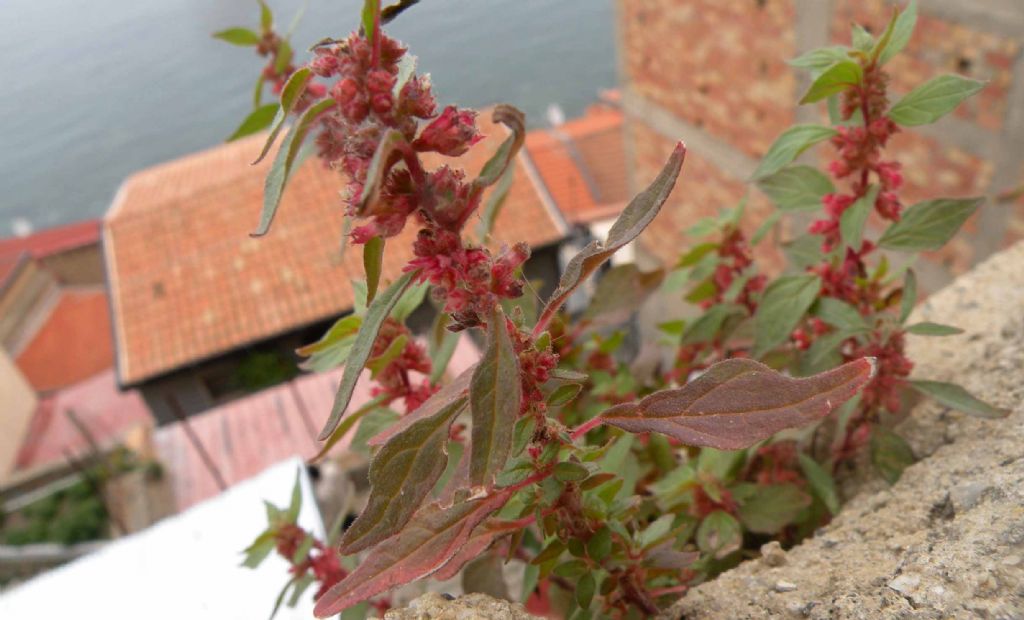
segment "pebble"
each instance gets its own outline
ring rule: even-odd
[[[764,563],[771,567],[783,566],[786,562],[786,553],[781,547],[779,541],[772,541],[761,546],[760,550]]]
[[[893,579],[888,583],[888,587],[893,590],[902,594],[908,594],[917,588],[920,583],[920,577],[917,575],[908,573],[900,575]]]
[[[781,593],[789,592],[797,590],[797,585],[793,583],[785,581],[781,581],[776,582],[774,588],[775,591]]]
[[[978,504],[981,498],[982,494],[990,488],[986,482],[982,481],[977,481],[959,485],[953,488],[950,492],[950,498],[957,513],[963,512],[972,508]]]

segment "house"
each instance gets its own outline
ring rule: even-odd
[[[250,238],[261,211],[264,177],[270,161],[250,166],[264,138],[255,136],[144,170],[125,180],[103,222],[104,251],[110,293],[118,380],[122,387],[138,387],[157,420],[164,424],[243,396],[237,369],[255,359],[278,359],[294,367],[293,349],[318,338],[333,319],[351,310],[353,303],[351,280],[363,278],[361,251],[353,246],[340,255],[343,179],[311,158],[296,171],[286,190],[273,227],[264,238]],[[556,284],[559,271],[558,244],[567,236],[570,226],[526,150],[518,159],[515,179],[495,227],[496,244],[524,240],[534,249],[526,276],[543,280],[548,291]],[[458,163],[475,173],[507,134],[506,130],[480,114],[481,131],[488,137]],[[411,239],[417,230],[411,226],[388,244],[383,278],[394,278],[411,256]],[[427,164],[433,167],[447,160],[438,156]]]

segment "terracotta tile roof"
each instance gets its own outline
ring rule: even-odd
[[[338,252],[342,223],[341,178],[311,158],[293,175],[268,236],[256,240],[248,236],[258,222],[268,161],[250,166],[264,138],[255,136],[138,172],[124,182],[103,223],[104,245],[113,310],[119,379],[129,386],[193,362],[345,312],[352,307],[351,278],[362,278],[361,249],[351,247],[342,258]],[[547,210],[520,162],[515,182],[499,219],[500,241],[525,240],[536,248],[563,238],[565,231]],[[504,128],[494,126],[483,113],[480,126],[489,137],[460,164],[474,174],[505,136]],[[384,268],[384,278],[394,278],[410,257],[415,228],[409,225],[403,235],[390,241]]]
[[[138,425],[151,423],[152,417],[141,396],[135,391],[122,392],[118,389],[113,368],[54,394],[42,400],[32,419],[16,461],[16,468],[25,469],[64,460],[66,451],[75,456],[84,456],[88,451],[87,441],[70,420],[66,412],[70,409],[103,448],[115,443],[130,429]]]
[[[72,249],[99,242],[100,236],[100,220],[89,220],[47,229],[24,237],[12,237],[0,240],[0,257],[16,256],[27,251],[34,258],[41,258]]]
[[[326,373],[305,375],[292,381],[226,404],[188,418],[188,422],[229,486],[253,476],[274,463],[296,454],[306,460],[315,455],[322,445],[315,438],[330,412],[342,373],[340,369]],[[157,428],[154,434],[155,449],[169,476],[177,507],[181,510],[219,493],[216,480],[187,436],[183,426],[179,423]],[[461,373],[477,361],[480,353],[469,337],[462,337],[448,367],[450,377]],[[369,372],[362,375],[355,389],[349,411],[357,409],[372,399]],[[339,441],[333,449],[335,454],[346,448],[355,432],[354,428],[348,436]]]
[[[15,363],[37,392],[47,392],[75,384],[113,366],[114,357],[110,326],[110,318],[106,292],[101,289],[69,289],[61,290],[55,304],[51,306],[48,315],[40,321],[37,331],[26,340],[26,344],[15,353]]]
[[[606,217],[617,212],[629,197],[626,171],[623,132],[623,115],[616,107],[598,104],[590,107],[584,116],[569,121],[553,129],[530,131],[526,141],[526,149],[552,199],[570,222],[583,223]]]

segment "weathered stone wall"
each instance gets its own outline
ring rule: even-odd
[[[792,122],[819,122],[822,110],[795,104],[808,84],[806,76],[789,68],[785,61],[812,48],[832,43],[849,43],[849,23],[856,21],[879,33],[896,2],[886,0],[617,0],[621,83],[627,120],[627,149],[634,192],[655,176],[677,139],[685,139],[690,150],[683,176],[665,216],[644,237],[644,247],[661,261],[675,258],[686,241],[681,231],[698,218],[734,203],[753,169],[775,137]],[[1024,9],[1019,0],[919,0],[919,26],[905,52],[891,63],[896,96],[937,75],[954,72],[989,82],[984,90],[938,124],[897,135],[888,152],[905,165],[907,203],[935,196],[995,195],[1024,184]],[[1024,236],[1024,196],[1011,205],[988,202],[950,246],[929,257],[921,280],[932,289]],[[767,201],[754,190],[750,214],[753,225],[770,212]],[[822,145],[815,156],[829,158],[832,148]]]

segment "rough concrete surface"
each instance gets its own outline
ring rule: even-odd
[[[484,594],[469,594],[454,598],[433,592],[429,592],[413,600],[407,607],[390,610],[385,613],[384,620],[540,620],[540,618],[527,613],[521,604],[493,598]]]
[[[930,402],[921,403],[898,429],[920,458],[892,488],[879,480],[862,480],[856,493],[837,518],[814,537],[784,554],[774,548],[762,559],[748,562],[689,593],[668,615],[672,618],[809,618],[816,619],[905,618],[909,619],[960,618],[1024,619],[1024,307],[1024,244],[1019,244],[984,263],[918,307],[911,321],[926,320],[963,327],[965,334],[942,338],[911,337],[910,356],[916,363],[914,377],[957,382],[986,401],[1013,411],[1003,420],[979,420]]]

